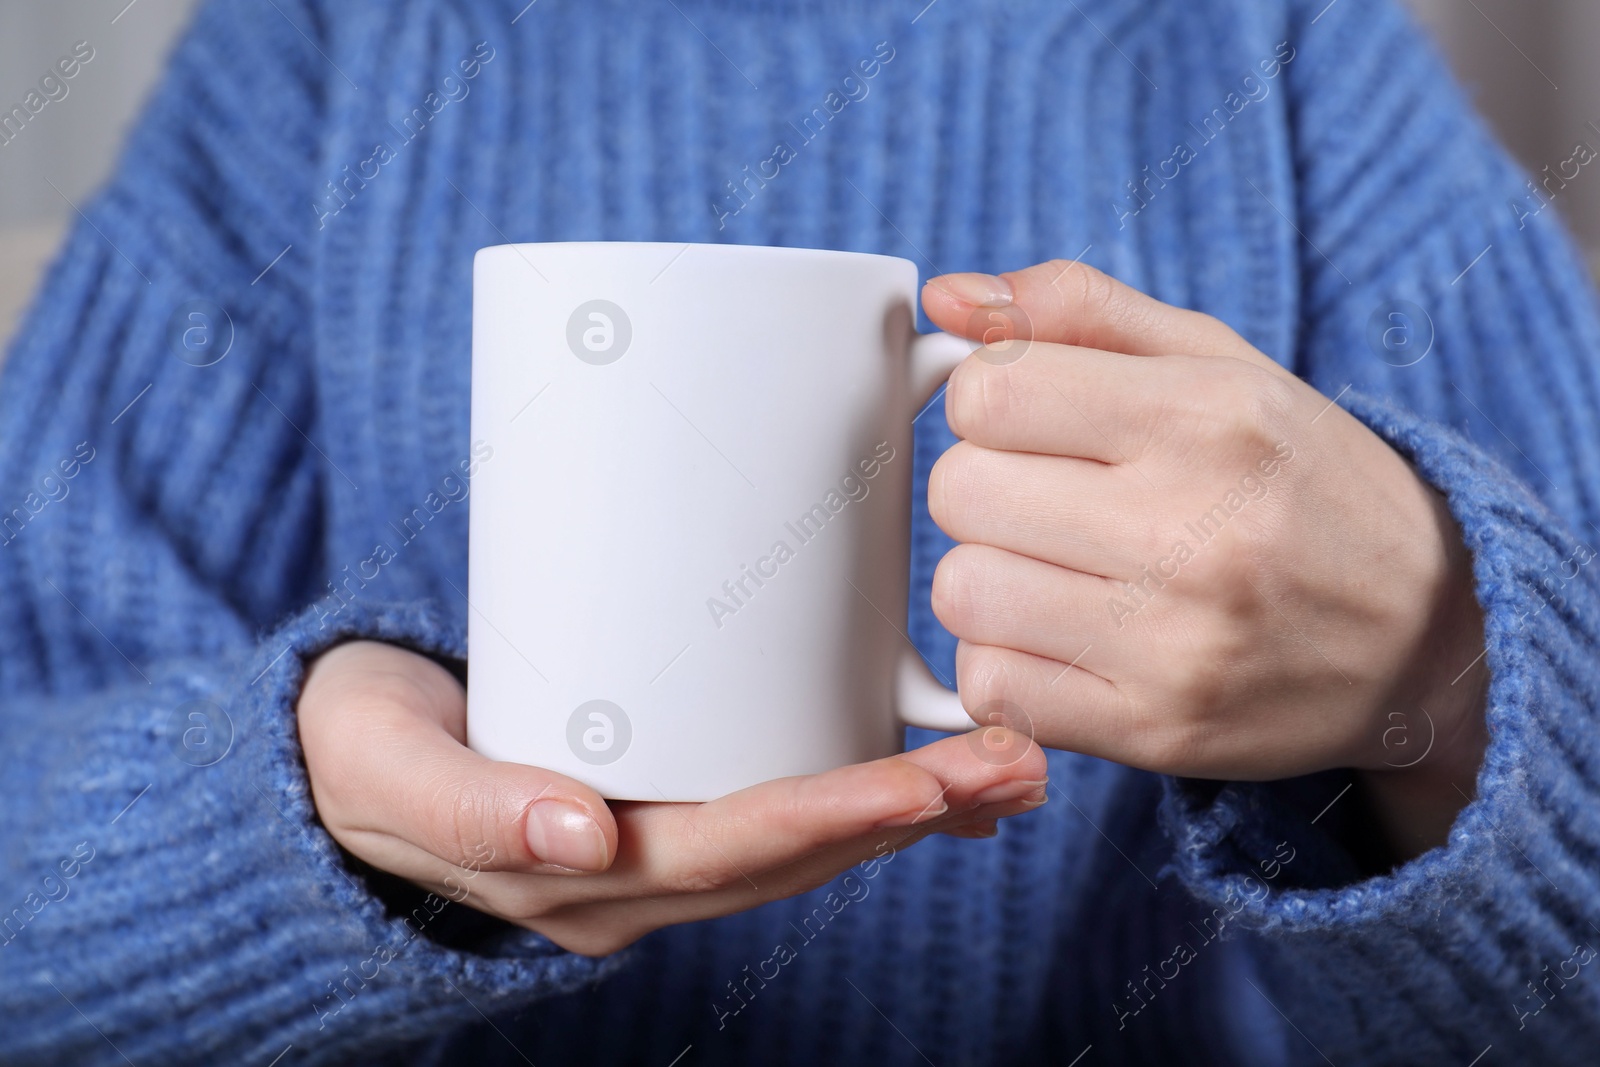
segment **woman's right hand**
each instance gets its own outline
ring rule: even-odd
[[[1009,753],[1004,759],[982,758],[971,737],[952,737],[901,755],[820,774],[770,781],[704,804],[607,802],[576,780],[539,768],[492,761],[465,747],[465,691],[455,677],[434,661],[396,646],[359,640],[330,649],[311,664],[298,705],[299,728],[315,804],[325,828],[349,853],[415,884],[546,936],[564,949],[591,956],[609,954],[660,927],[730,914],[817,888],[853,866],[906,847],[935,832],[987,837],[994,820],[1033,809],[1045,801],[1046,760],[1041,750],[1019,735],[991,735],[984,740]]]

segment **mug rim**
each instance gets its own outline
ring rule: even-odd
[[[709,251],[721,254],[796,256],[846,257],[908,264],[921,273],[915,262],[905,257],[880,253],[798,246],[751,244],[731,242],[609,241],[563,241],[535,242],[503,242],[478,248],[474,254],[474,259],[485,253],[501,249],[602,249],[629,250],[672,249]]]

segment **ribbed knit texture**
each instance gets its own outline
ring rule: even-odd
[[[0,536],[0,811],[0,1059],[8,1063],[515,1063],[1026,1064],[1470,1063],[1588,1063],[1600,1038],[1600,971],[1563,962],[1600,941],[1600,762],[1593,711],[1600,693],[1600,603],[1592,565],[1565,563],[1600,537],[1600,332],[1590,294],[1551,209],[1521,228],[1507,201],[1527,192],[1406,19],[1385,0],[1020,0],[595,2],[214,0],[203,8],[108,188],[85,208],[9,355],[0,384],[0,508],[25,514]],[[925,272],[1000,270],[1078,255],[1162,299],[1215,314],[1365,420],[1446,494],[1472,551],[1488,628],[1491,744],[1478,792],[1444,847],[1379,878],[1364,877],[1349,846],[1368,830],[1338,773],[1277,785],[1170,781],[1073,754],[1052,753],[1052,803],[983,841],[932,838],[862,879],[871,891],[819,925],[826,892],[658,935],[601,962],[452,906],[416,934],[395,912],[406,895],[345,858],[315,820],[292,714],[305,659],[347,633],[395,641],[447,659],[464,654],[467,503],[450,503],[346,606],[324,597],[467,459],[471,254],[484,244],[568,239],[748,242],[862,250],[914,258]],[[225,359],[201,368],[174,358],[167,339],[174,312],[193,299],[225,307],[234,337]],[[1372,313],[1395,299],[1426,308],[1435,338],[1420,363],[1393,367],[1369,343]],[[947,543],[918,507],[912,614],[915,640],[949,670],[954,644],[927,612],[927,581]],[[174,755],[197,699],[227,712],[232,747],[210,767]],[[893,56],[806,144],[800,125],[881,41]],[[409,140],[397,125],[468,58],[482,41],[493,57]],[[796,156],[741,206],[727,192],[782,139]],[[918,426],[918,482],[950,439],[936,406]],[[384,141],[395,153],[341,204],[328,193]],[[1209,139],[1195,129],[1231,92],[1258,96]],[[1195,157],[1134,201],[1125,183],[1159,172],[1183,140]],[[783,941],[797,956],[763,984],[750,978]],[[83,442],[94,452],[69,481],[45,481]],[[1295,51],[1274,79],[1259,74],[1283,41]]]

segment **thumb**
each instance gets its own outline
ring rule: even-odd
[[[401,762],[392,803],[367,814],[389,833],[451,863],[474,870],[530,872],[546,864],[586,873],[607,870],[617,852],[617,828],[607,804],[596,792],[576,780],[541,768],[494,761],[463,747],[442,730],[423,731],[396,754]]]
[[[1173,354],[1239,356],[1240,340],[1230,328],[1210,316],[1165,304],[1084,263],[1077,261],[1054,260],[998,276],[960,272],[932,278],[924,287],[922,297],[925,312],[939,329],[990,344],[1007,341],[1039,341],[1141,356]]]
[[[608,868],[617,851],[617,827],[607,804],[596,792],[572,778],[544,769],[492,760],[465,747],[465,698],[460,684],[437,663],[405,650],[369,641],[339,647],[321,656],[307,677],[298,706],[299,732],[317,809],[326,828],[342,845],[383,834],[453,864],[475,870],[526,871],[549,865],[590,873]]]

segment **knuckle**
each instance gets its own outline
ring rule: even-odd
[[[661,892],[671,896],[693,896],[717,893],[744,882],[744,876],[724,852],[723,843],[728,829],[718,820],[709,820],[702,816],[696,818],[691,835],[686,839],[684,848],[676,851],[670,864],[655,880]]]
[[[979,614],[976,598],[979,550],[974,546],[964,544],[955,546],[938,564],[932,581],[931,604],[936,618],[959,637],[964,632],[971,632]]]
[[[1216,560],[1214,602],[1224,606],[1229,604],[1234,593],[1241,592],[1255,569],[1256,554],[1254,540],[1249,534],[1250,522],[1246,519],[1234,521],[1216,540]],[[1215,599],[1219,593],[1221,600]]]
[[[1252,621],[1259,605],[1259,595],[1253,587],[1273,571],[1275,558],[1281,555],[1280,543],[1285,536],[1282,517],[1270,501],[1254,500],[1236,488],[1214,498],[1209,508],[1196,514],[1191,524],[1205,531],[1206,539],[1185,567],[1186,585],[1192,580],[1192,592],[1220,622],[1229,625]]]
[[[1228,680],[1223,657],[1211,654],[1210,648],[1172,657],[1167,670],[1171,709],[1166,718],[1169,724],[1186,734],[1191,727],[1203,727],[1225,709],[1229,693]]]
[[[958,365],[950,377],[946,395],[946,417],[952,431],[960,438],[986,440],[1007,423],[1014,407],[1012,391],[1004,368],[994,366],[969,358]]]
[[[1063,284],[1071,284],[1074,288],[1076,306],[1062,309],[1076,314],[1078,321],[1085,323],[1099,322],[1117,318],[1121,293],[1120,284],[1099,269],[1080,262],[1054,261],[1051,266],[1060,272]],[[1081,333],[1074,343],[1083,339]]]
[[[433,823],[433,831],[429,850],[442,858],[452,861],[481,854],[480,846],[487,841],[485,830],[489,825],[486,797],[472,783],[455,779],[438,781],[433,791],[432,810],[439,814]]]
[[[1293,384],[1281,375],[1266,368],[1246,363],[1245,375],[1252,380],[1250,408],[1256,425],[1268,443],[1275,443],[1282,438],[1284,431],[1294,423],[1298,397]]]
[[[931,518],[948,532],[960,526],[973,507],[973,499],[977,478],[976,466],[977,460],[976,450],[964,442],[957,442],[935,464],[929,476],[928,501]]]
[[[1010,691],[1010,673],[1006,658],[1001,650],[990,646],[966,645],[961,648],[957,666],[957,678],[959,691],[973,707],[979,707],[1006,698]]]
[[[1184,309],[1177,313],[1183,318],[1186,327],[1198,343],[1197,351],[1221,354],[1234,350],[1241,345],[1249,346],[1236,331],[1220,318],[1201,311]]]
[[[982,427],[982,385],[979,374],[972,369],[970,357],[957,365],[948,378],[945,399],[946,419],[952,432],[958,437],[966,438],[971,436]]]
[[[1248,452],[1252,460],[1255,453],[1280,441],[1293,420],[1296,396],[1289,383],[1273,371],[1242,360],[1229,360],[1222,364],[1219,385],[1225,397],[1220,414],[1212,423],[1220,437]]]
[[[1194,575],[1205,591],[1208,601],[1215,603],[1216,596],[1242,586],[1251,573],[1253,558],[1250,540],[1241,534],[1240,525],[1248,520],[1235,516],[1225,496],[1219,498],[1210,508],[1199,516],[1199,520],[1209,531],[1214,527],[1215,531],[1197,554],[1194,567]]]

